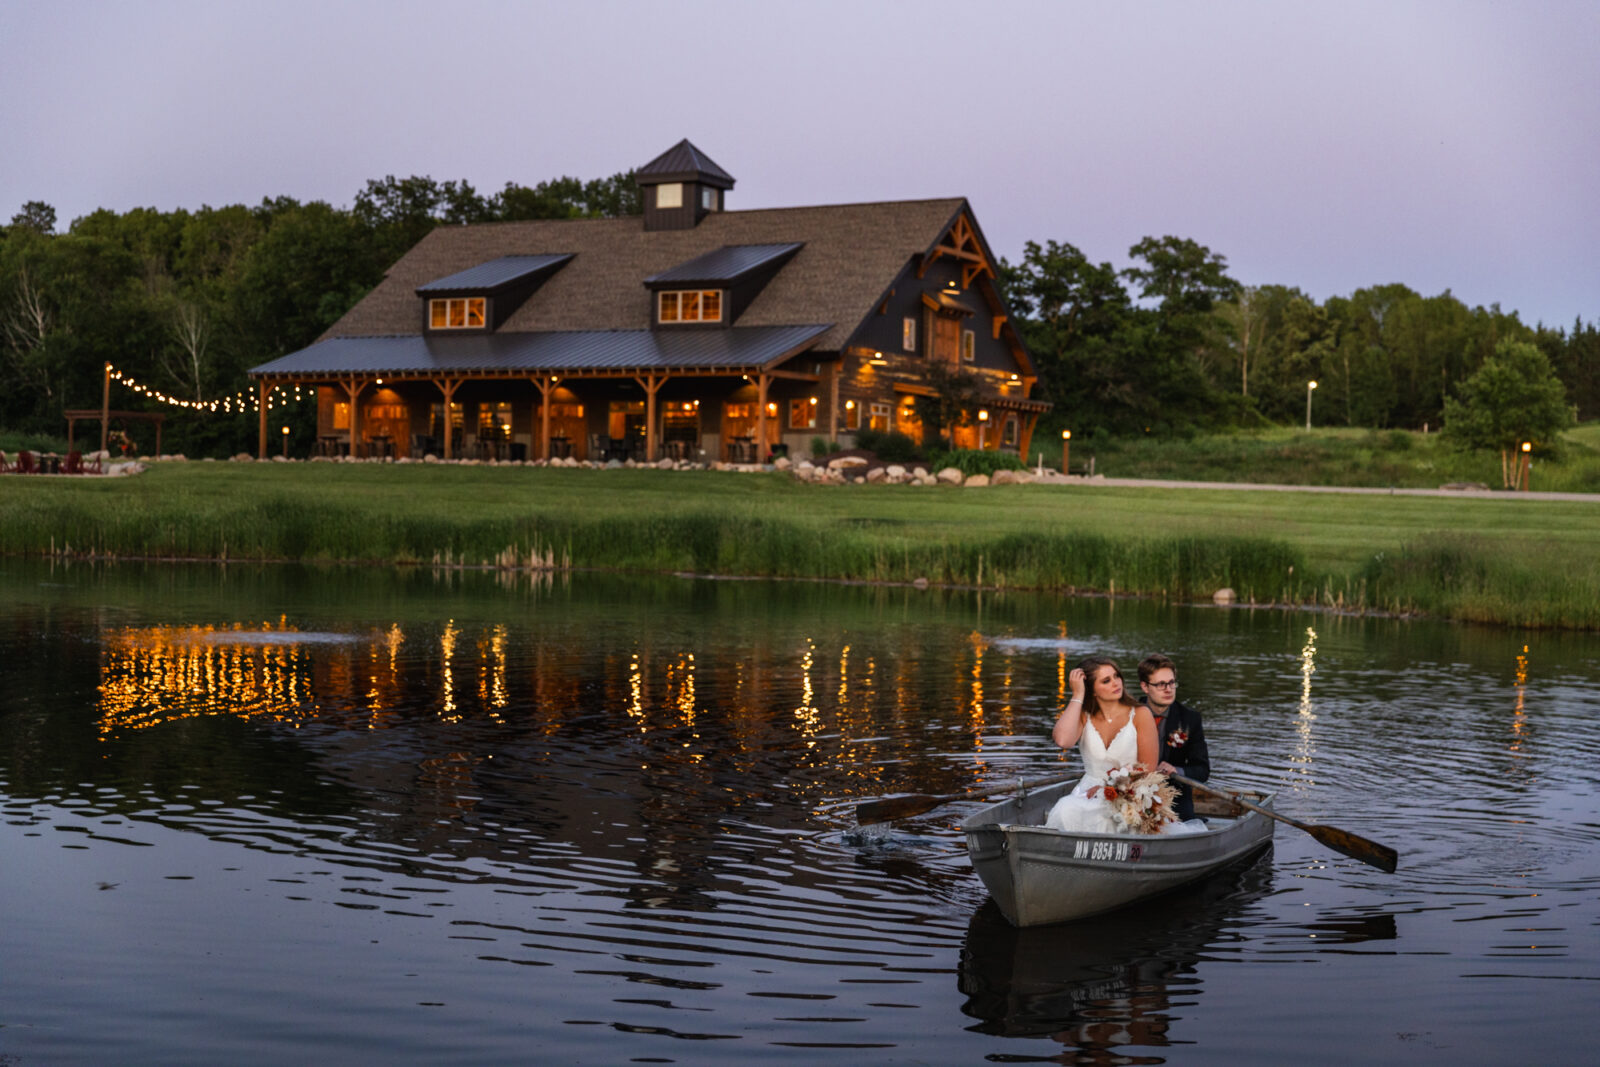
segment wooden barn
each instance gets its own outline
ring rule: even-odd
[[[321,453],[525,459],[557,457],[751,463],[782,454],[807,454],[817,436],[848,447],[864,427],[924,437],[917,399],[965,395],[965,416],[952,432],[956,446],[1026,451],[1035,422],[1048,405],[1030,398],[1036,373],[995,285],[996,262],[966,200],[959,198],[740,211],[726,209],[735,179],[685,139],[636,172],[644,215],[626,218],[512,222],[437,227],[393,265],[380,284],[310,346],[250,370],[262,397],[261,456],[267,455],[267,399],[274,388],[315,387]]]

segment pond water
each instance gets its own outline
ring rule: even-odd
[[[1600,638],[1286,612],[822,584],[277,567],[56,566],[0,559],[0,1064],[401,1063],[1104,1063],[1589,1062],[1600,975]],[[1276,791],[1279,811],[1395,846],[1401,869],[1387,876],[1280,824],[1273,848],[1249,865],[1108,917],[1018,932],[1005,924],[969,867],[958,825],[970,801],[891,826],[856,827],[855,802],[898,792],[949,793],[1075,768],[1047,739],[1072,664],[1089,651],[1110,653],[1128,670],[1150,649],[1179,659],[1182,698],[1204,711],[1216,782]]]

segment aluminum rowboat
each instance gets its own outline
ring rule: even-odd
[[[1057,831],[1044,826],[1045,816],[1057,799],[1072,789],[1070,781],[1030,792],[979,810],[962,822],[971,862],[1003,914],[1014,926],[1025,927],[1065,922],[1110,911],[1201,878],[1269,845],[1277,821],[1224,800],[1197,795],[1195,812],[1211,828],[1203,833],[1172,835],[1113,835]],[[1271,794],[1241,793],[1245,799],[1270,809]]]

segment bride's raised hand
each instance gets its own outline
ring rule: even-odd
[[[1080,668],[1075,668],[1068,674],[1068,682],[1074,699],[1083,701],[1086,690],[1086,681],[1085,672]]]

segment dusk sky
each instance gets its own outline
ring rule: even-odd
[[[1017,261],[1027,240],[1072,242],[1092,258],[1125,267],[1127,249],[1146,235],[1190,237],[1225,256],[1238,281],[1296,286],[1318,300],[1393,281],[1563,327],[1600,316],[1600,4],[1590,0],[1146,3],[711,0],[419,3],[367,0],[88,3],[0,0],[0,222],[34,199],[56,207],[60,228],[96,208],[198,208],[284,196],[348,206],[367,180],[390,174],[467,180],[483,193],[560,176],[603,177],[640,165],[686,136],[737,179],[729,209],[965,195],[996,254]]]

